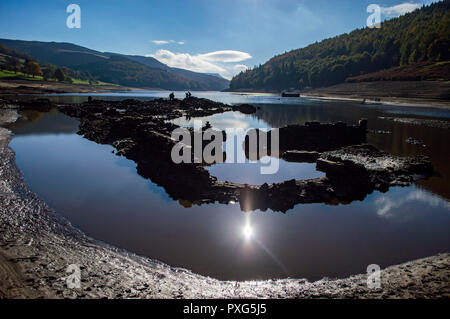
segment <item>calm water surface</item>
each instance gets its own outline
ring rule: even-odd
[[[55,111],[44,113],[30,111],[22,113],[22,118],[9,128],[16,134],[10,145],[17,154],[17,162],[31,188],[52,207],[89,235],[122,248],[215,278],[240,280],[295,277],[313,280],[325,277],[341,277],[364,272],[369,264],[378,264],[382,267],[450,250],[450,170],[449,166],[450,132],[445,129],[407,125],[384,120],[380,116],[450,119],[450,112],[442,109],[411,108],[398,106],[365,106],[354,103],[332,102],[302,99],[283,99],[269,95],[238,95],[229,93],[204,92],[193,95],[227,103],[251,103],[262,107],[254,116],[231,112],[207,118],[216,128],[235,127],[277,127],[314,120],[356,122],[363,117],[368,118],[370,130],[389,131],[393,134],[369,134],[368,141],[381,149],[400,156],[423,154],[430,156],[437,171],[435,176],[406,188],[393,188],[386,193],[374,192],[361,202],[354,202],[348,205],[330,206],[322,204],[299,205],[285,214],[270,211],[245,213],[236,205],[213,204],[198,206],[172,200],[162,188],[138,175],[135,163],[113,154],[111,146],[97,144],[77,135],[78,121]],[[272,176],[260,176],[258,164],[220,164],[209,167],[211,174],[223,180],[258,184],[294,178],[311,178],[321,176],[313,164],[288,163],[281,160],[279,173]],[[103,94],[95,97],[107,99],[167,97],[167,92],[126,92],[118,94]],[[57,101],[80,102],[87,99],[87,95],[63,95],[51,97]],[[409,145],[404,141],[409,137],[420,139],[426,146]],[[184,119],[178,119],[180,125],[191,125]],[[184,97],[184,92],[176,92],[177,96]]]

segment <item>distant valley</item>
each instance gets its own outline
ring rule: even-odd
[[[177,68],[172,68],[151,57],[128,55],[97,51],[70,43],[47,42],[0,39],[0,45],[33,57],[40,63],[49,63],[59,67],[64,67],[79,72],[85,80],[92,80],[130,87],[143,88],[155,88],[171,90],[210,90],[214,91],[226,89],[229,85],[229,81],[221,77]]]

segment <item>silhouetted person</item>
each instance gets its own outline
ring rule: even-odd
[[[88,102],[92,102],[92,97],[90,96],[88,96]]]
[[[186,95],[186,99],[190,98],[189,97],[189,92],[186,92],[185,95]]]
[[[173,101],[175,97],[174,93],[173,92],[169,94],[169,97],[170,101]]]

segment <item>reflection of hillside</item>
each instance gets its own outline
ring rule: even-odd
[[[258,105],[261,107],[253,117],[264,120],[273,127],[281,127],[293,124],[303,124],[309,121],[332,122],[343,121],[350,124],[353,124],[363,117],[367,117],[367,114],[364,114],[365,109],[361,108],[349,107],[349,105],[344,103],[312,103],[309,101],[304,104],[294,105]]]
[[[78,132],[79,121],[60,113],[55,109],[54,109],[49,112],[41,112],[33,110],[24,110],[20,112],[21,117],[14,123],[8,126],[9,129],[13,131],[15,135],[47,134],[72,134]]]
[[[45,97],[48,98],[54,103],[58,104],[63,103],[61,104],[67,103],[80,104],[84,102],[88,101],[88,95],[64,95],[60,96],[54,95],[56,96],[49,96]],[[102,99],[105,97],[102,97],[98,99]]]
[[[381,121],[377,124],[377,128],[392,131],[393,134],[373,134],[369,135],[368,141],[373,144],[392,154],[399,156],[425,155],[430,157],[435,170],[435,176],[422,180],[415,182],[423,188],[450,200],[450,186],[448,182],[450,179],[450,167],[448,164],[448,151],[449,146],[448,137],[443,129],[411,125],[396,125],[392,124],[387,121]],[[413,137],[423,141],[426,147],[419,145],[411,145],[405,142],[408,137]]]
[[[416,182],[420,186],[447,199],[450,199],[450,187],[448,183],[450,179],[450,167],[448,163],[448,154],[449,144],[447,131],[442,129],[422,126],[401,124],[379,119],[381,112],[375,108],[355,107],[351,103],[339,102],[328,103],[324,102],[319,103],[308,101],[303,104],[295,105],[258,105],[261,107],[253,117],[263,120],[273,127],[281,127],[293,124],[303,124],[308,121],[333,122],[342,121],[348,124],[355,124],[360,118],[368,118],[369,129],[389,131],[393,134],[368,134],[368,142],[376,147],[396,156],[410,156],[423,154],[430,157],[438,175]],[[426,147],[408,144],[404,141],[410,137],[416,138],[424,142]]]

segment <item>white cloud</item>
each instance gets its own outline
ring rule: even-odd
[[[157,45],[164,45],[174,43],[176,43],[180,45],[184,45],[185,43],[184,39],[183,41],[167,40],[154,40],[151,42]]]
[[[421,7],[423,5],[419,3],[403,3],[401,4],[389,7],[381,7],[381,14],[382,14],[388,17],[397,17],[413,11]]]
[[[402,217],[398,215],[400,214],[411,215],[412,213],[407,208],[403,210],[397,209],[409,203],[414,202],[421,202],[427,205],[435,208],[438,207],[442,207],[450,212],[450,202],[435,195],[429,193],[422,190],[416,190],[411,192],[403,198],[397,199],[395,201],[391,199],[387,196],[383,196],[379,198],[375,201],[376,206],[378,206],[377,213],[379,216],[386,217]]]
[[[232,67],[234,68],[232,68],[235,73],[236,74],[237,74],[248,69],[248,66],[247,66],[243,64],[237,64]]]
[[[217,73],[226,78],[229,79],[234,75],[248,68],[245,64],[236,64],[236,62],[240,62],[252,58],[252,56],[245,52],[230,50],[216,51],[203,54],[192,55],[188,53],[175,53],[168,50],[161,49],[153,54],[148,55],[171,67],[181,68],[197,72],[208,73]]]
[[[253,57],[249,54],[245,52],[229,50],[223,50],[221,51],[216,51],[204,54],[198,55],[198,56],[207,61],[216,62],[240,62],[251,58]]]
[[[168,42],[170,41],[162,40],[153,40],[152,42],[157,45],[162,45],[170,43]]]

